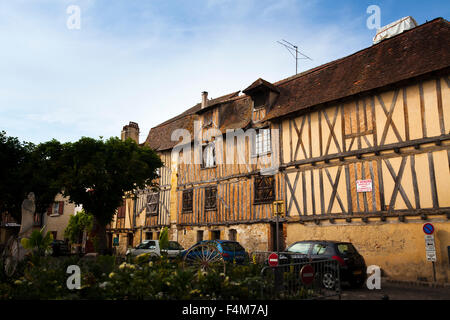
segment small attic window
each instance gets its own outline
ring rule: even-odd
[[[267,101],[268,92],[266,91],[259,91],[259,92],[254,94],[253,99],[254,105],[254,109],[256,109],[264,107],[266,105]]]

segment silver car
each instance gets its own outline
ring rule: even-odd
[[[166,251],[160,249],[159,240],[145,240],[136,247],[132,249],[128,249],[125,255],[136,256],[146,253],[150,253],[152,256],[157,257],[161,256],[161,251]],[[184,249],[178,242],[174,241],[169,241],[169,246],[167,252],[169,258],[174,258],[178,256]]]

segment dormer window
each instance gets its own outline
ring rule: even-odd
[[[253,113],[252,120],[254,123],[259,122],[263,120],[267,112],[269,112],[272,107],[275,103],[280,93],[279,89],[271,83],[260,78],[243,91],[247,95],[251,97],[253,104]]]
[[[208,127],[212,126],[213,122],[213,114],[212,112],[208,112],[204,114],[203,119],[203,127]]]
[[[254,94],[253,99],[254,105],[254,109],[262,108],[263,106],[264,108],[267,103],[268,93],[268,91],[261,91],[259,92]]]

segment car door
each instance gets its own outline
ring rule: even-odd
[[[323,260],[326,259],[326,255],[328,248],[328,244],[324,243],[313,243],[310,250],[309,257],[311,261]]]
[[[157,248],[156,246],[156,242],[154,241],[149,240],[147,241],[142,243],[133,251],[133,255],[137,256],[144,253],[155,252]]]
[[[174,258],[178,256],[179,253],[183,250],[184,250],[178,242],[174,241],[169,241],[168,253],[168,257],[170,258]]]
[[[311,246],[311,242],[296,242],[287,249],[287,252],[289,253],[288,260],[294,262],[302,262],[309,254]]]

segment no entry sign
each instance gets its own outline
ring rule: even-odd
[[[268,258],[268,262],[269,266],[273,267],[278,266],[278,261],[279,263],[278,256],[276,253],[271,253]]]
[[[301,270],[300,269],[300,274],[302,282],[307,285],[312,283],[314,279],[314,270],[312,266],[308,264],[308,265],[303,266]]]
[[[431,223],[427,223],[423,225],[423,230],[425,234],[430,235],[434,233],[434,227]]]

